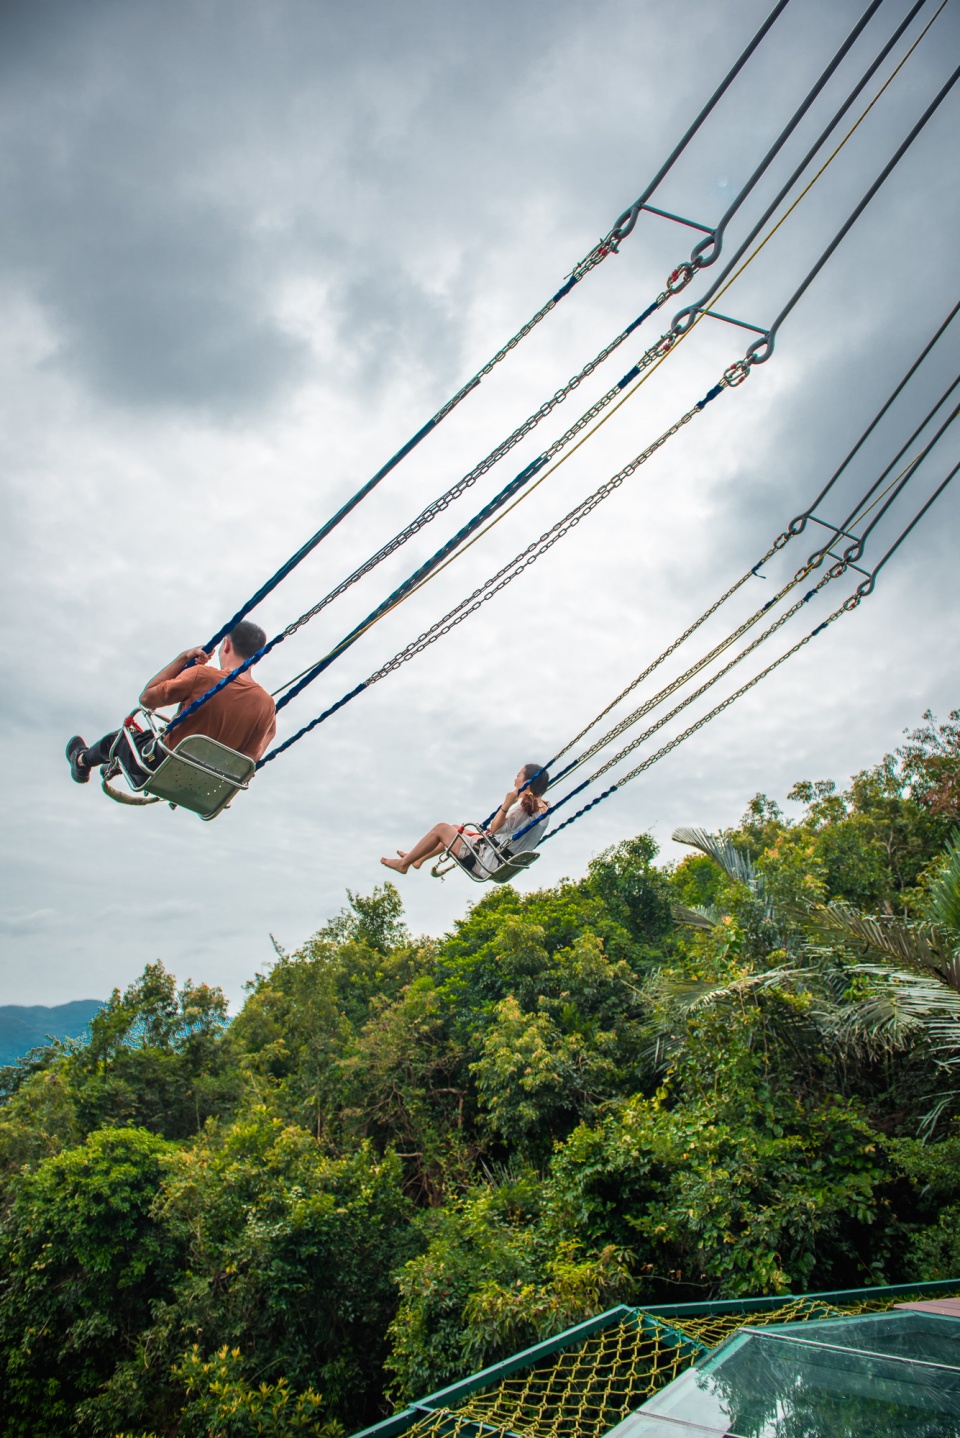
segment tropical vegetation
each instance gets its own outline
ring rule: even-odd
[[[338,1434],[359,1429],[406,1401],[611,1305],[861,1286],[960,1276],[960,710],[941,724],[928,714],[898,749],[848,783],[799,781],[787,797],[795,815],[761,794],[723,834],[678,830],[688,857],[658,866],[654,841],[641,834],[598,856],[583,877],[537,891],[489,890],[437,940],[408,933],[398,892],[388,883],[349,898],[343,911],[253,979],[233,1021],[217,989],[175,979],[157,962],[93,1016],[86,1038],[45,1045],[0,1074],[0,1431],[4,1436]]]

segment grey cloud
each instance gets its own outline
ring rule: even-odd
[[[956,172],[940,155],[955,105],[789,320],[773,363],[707,412],[572,537],[487,610],[300,744],[212,827],[167,808],[126,812],[68,781],[64,739],[114,724],[146,675],[230,610],[326,513],[512,332],[635,194],[770,3],[690,7],[683,24],[654,0],[495,0],[478,5],[219,0],[170,8],[148,0],[10,1],[0,16],[0,172],[5,274],[45,310],[59,346],[44,368],[29,316],[0,334],[9,506],[3,541],[8,690],[0,733],[0,773],[12,801],[1,837],[8,921],[38,925],[29,965],[9,965],[7,997],[27,1002],[111,991],[155,958],[242,995],[242,982],[271,959],[268,931],[291,948],[381,875],[377,858],[439,818],[482,817],[524,761],[558,746],[740,574],[826,477],[947,307]],[[899,561],[874,599],[672,757],[548,846],[528,886],[582,873],[591,853],[644,826],[731,823],[755,788],[781,795],[802,774],[841,778],[883,752],[924,709],[954,706],[959,636],[954,576],[958,492]],[[691,239],[651,218],[359,512],[276,599],[279,622],[367,554],[366,527],[385,538],[494,443],[656,293]],[[454,602],[662,429],[744,348],[739,332],[691,344],[631,410],[520,513],[523,531],[500,529],[437,586],[283,715],[287,734]],[[713,220],[858,8],[813,1],[787,8],[776,42],[660,196],[666,207]],[[943,66],[953,25],[816,206],[802,211],[731,308],[745,318],[768,319],[915,113]],[[439,932],[477,896],[472,886],[420,877],[402,885],[412,930]],[[304,638],[305,662],[385,592],[382,572]],[[751,580],[743,615],[774,586]]]
[[[24,936],[48,930],[56,921],[57,910],[51,908],[39,908],[29,912],[18,914],[0,914],[0,930],[11,935]]]

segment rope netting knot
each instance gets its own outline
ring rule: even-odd
[[[668,1319],[638,1309],[579,1342],[466,1396],[456,1407],[412,1406],[424,1415],[405,1431],[404,1438],[471,1438],[476,1435],[499,1434],[506,1438],[599,1438],[697,1360],[745,1326],[754,1327],[883,1312],[907,1300],[908,1294],[886,1295],[835,1303],[823,1298],[791,1297],[761,1312],[720,1313]]]

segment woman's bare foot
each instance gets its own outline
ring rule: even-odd
[[[380,861],[382,865],[395,871],[402,874],[407,874],[409,866],[403,862],[403,858],[397,859],[382,857]]]
[[[425,859],[421,859],[411,863],[409,867],[419,870],[425,861]],[[406,852],[398,849],[396,852],[402,861],[406,858]]]

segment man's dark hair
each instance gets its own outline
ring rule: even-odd
[[[230,631],[229,636],[234,651],[240,659],[245,660],[251,657],[261,649],[267,643],[267,636],[264,630],[258,625],[248,620],[243,620]]]

